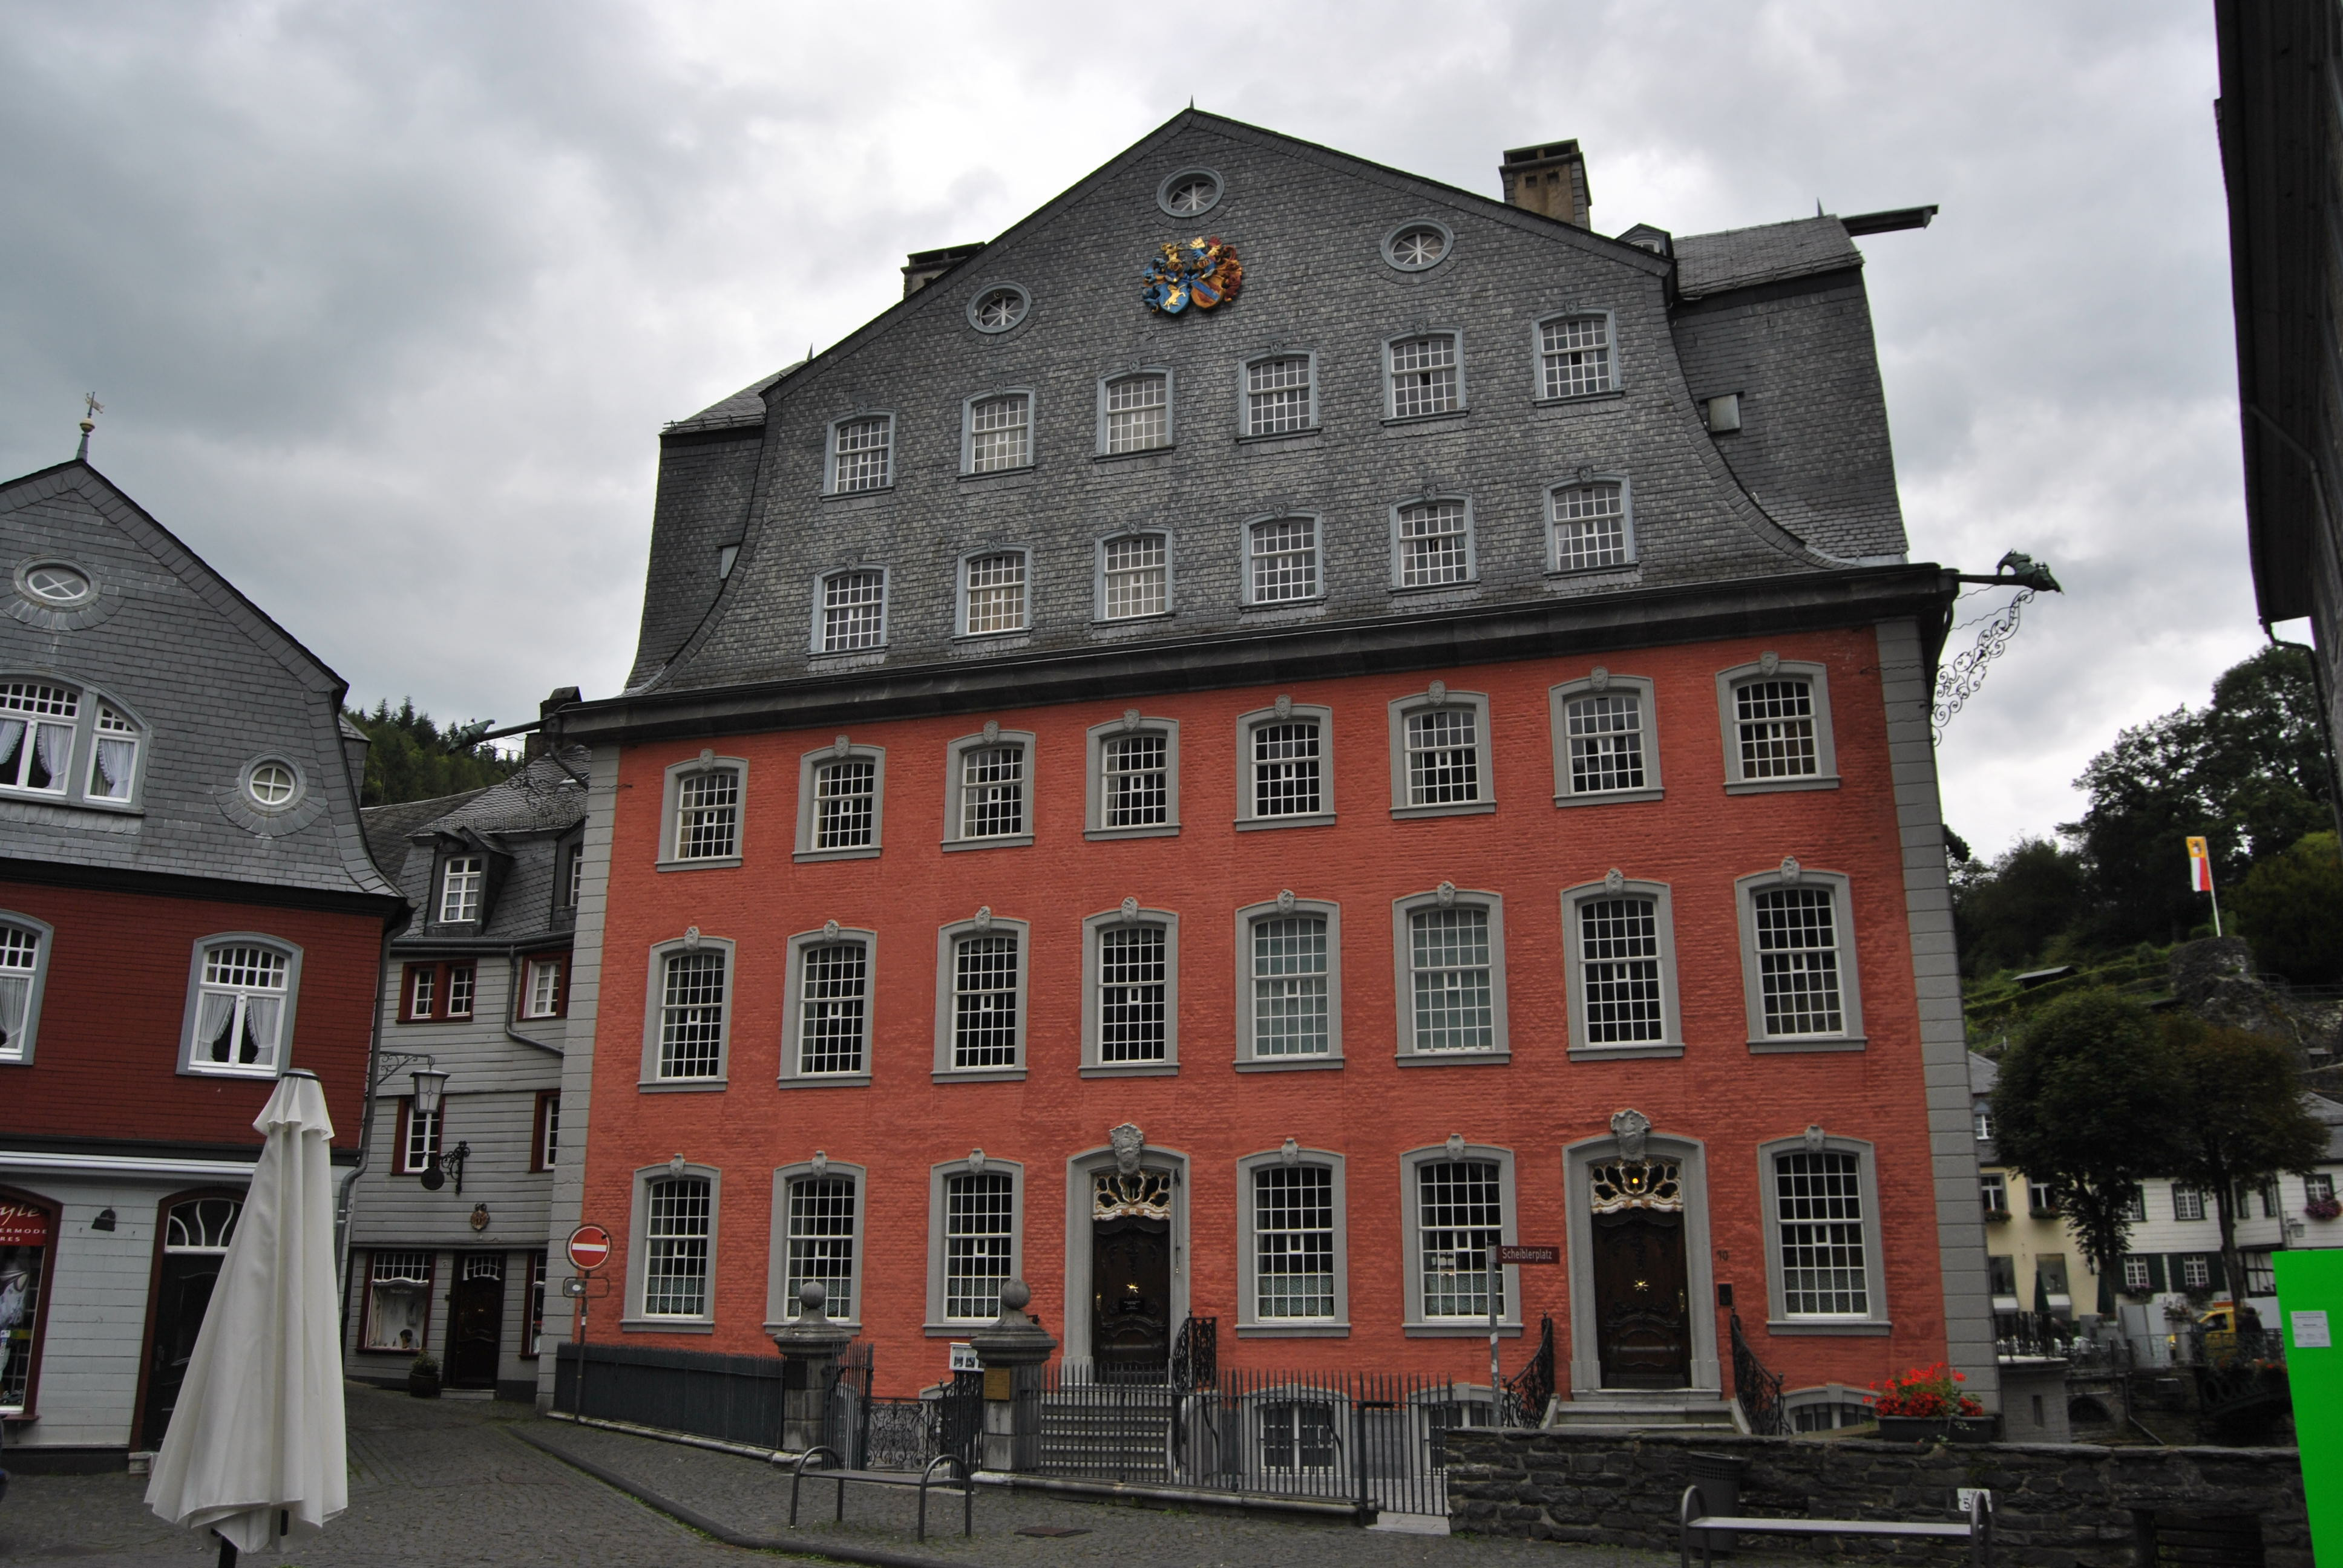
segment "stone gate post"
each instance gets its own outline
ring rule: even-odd
[[[980,1468],[1004,1472],[1031,1472],[1039,1469],[1043,1365],[1059,1342],[1022,1311],[1031,1299],[1029,1286],[1013,1279],[1003,1284],[1000,1294],[1001,1312],[994,1323],[969,1336],[983,1371],[984,1419],[980,1449]]]
[[[833,1370],[855,1332],[829,1321],[825,1313],[826,1290],[820,1282],[809,1280],[799,1286],[800,1314],[795,1321],[768,1331],[784,1359],[780,1449],[798,1453],[823,1442],[825,1398],[831,1385]],[[851,1463],[851,1456],[840,1455],[840,1462]]]

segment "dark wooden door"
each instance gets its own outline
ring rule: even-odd
[[[160,1266],[140,1442],[146,1450],[159,1449],[182,1389],[190,1360],[226,1254],[215,1251],[165,1252]]]
[[[451,1291],[445,1382],[450,1387],[493,1388],[498,1377],[504,1305],[504,1289],[501,1276],[461,1277]]]
[[[1636,1209],[1594,1217],[1593,1268],[1597,1346],[1603,1386],[1608,1388],[1673,1388],[1689,1386],[1690,1321],[1682,1215],[1677,1213]]]
[[[1092,1353],[1100,1377],[1159,1382],[1168,1376],[1172,1312],[1169,1221],[1125,1216],[1094,1222],[1092,1266],[1093,1302]]]

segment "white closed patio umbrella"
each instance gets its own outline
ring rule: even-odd
[[[234,1551],[260,1551],[283,1535],[313,1533],[347,1507],[345,1413],[339,1352],[330,1142],[333,1131],[322,1089],[314,1074],[287,1072],[254,1125],[266,1138],[237,1226],[209,1303],[165,1439],[154,1461],[146,1503],[173,1524],[219,1533],[224,1563],[234,1562]]]

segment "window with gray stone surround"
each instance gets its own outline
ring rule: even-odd
[[[1119,719],[1089,728],[1085,741],[1086,767],[1085,837],[1091,839],[1175,836],[1180,830],[1180,767],[1179,726],[1176,720],[1146,717],[1133,708]]]
[[[784,1087],[868,1084],[870,1075],[878,937],[874,930],[844,927],[832,920],[820,930],[799,933],[789,938],[779,1079]]]
[[[136,810],[141,805],[148,730],[125,706],[85,688],[46,678],[0,678],[0,796],[120,810]],[[270,808],[282,810],[297,802],[297,774],[294,791]],[[282,770],[293,772],[282,759],[268,759]]]
[[[654,945],[649,951],[642,1062],[639,1087],[645,1091],[721,1091],[727,1084],[729,1028],[734,988],[734,942],[725,939],[702,936],[695,926],[681,938]]]
[[[1604,879],[1564,890],[1561,895],[1570,1055],[1574,1060],[1623,1059],[1682,1056],[1684,1045],[1678,1000],[1670,887],[1666,883],[1626,879],[1614,871]]]
[[[1427,497],[1394,504],[1390,509],[1392,538],[1392,588],[1395,591],[1460,587],[1478,578],[1473,508],[1464,497]]]
[[[1142,531],[1114,535],[1097,542],[1095,618],[1101,622],[1136,621],[1171,614],[1173,607],[1171,535],[1161,531]]]
[[[1737,879],[1735,890],[1740,928],[1749,1047],[1754,1053],[1862,1050],[1865,1045],[1859,982],[1848,879],[1842,874],[1804,868],[1787,857],[1779,869]]]
[[[1487,813],[1494,810],[1489,700],[1485,694],[1450,690],[1443,682],[1433,682],[1426,690],[1387,704],[1393,816],[1402,819]]]
[[[1715,678],[1725,749],[1726,790],[1734,795],[1839,787],[1826,666],[1815,662],[1783,659],[1769,651],[1755,663],[1721,671]]]
[[[775,1327],[800,1317],[799,1286],[811,1281],[825,1287],[825,1316],[851,1325],[861,1322],[867,1171],[861,1165],[830,1160],[825,1153],[813,1161],[785,1165],[774,1171],[769,1255],[767,1324]]]
[[[1514,1162],[1512,1150],[1471,1143],[1453,1136],[1447,1143],[1408,1151],[1401,1156],[1402,1265],[1404,1271],[1404,1332],[1411,1337],[1468,1337],[1488,1333],[1490,1248],[1517,1242]],[[1519,1267],[1499,1264],[1496,1282],[1500,1333],[1520,1332]]]
[[[1291,1145],[1246,1156],[1237,1161],[1238,1279],[1237,1335],[1242,1338],[1341,1338],[1349,1336],[1347,1217],[1344,1158],[1339,1153]]]
[[[1636,555],[1631,485],[1624,475],[1594,475],[1548,488],[1545,496],[1548,522],[1548,573],[1557,576],[1621,568],[1635,564]]]
[[[1026,922],[995,916],[987,906],[969,920],[943,925],[938,935],[934,1081],[940,1082],[1021,1079],[1026,1076],[1027,959],[1030,931]]]
[[[1398,1030],[1398,1060],[1403,1067],[1443,1062],[1500,1062],[1509,1060],[1503,910],[1502,897],[1494,892],[1459,890],[1444,881],[1438,890],[1396,900],[1393,906]]]
[[[1031,467],[1034,462],[1033,394],[1029,388],[1011,388],[975,395],[963,402],[961,473],[971,477]]]
[[[895,417],[890,411],[864,410],[833,420],[829,427],[824,489],[827,494],[842,496],[890,489],[895,482],[894,454]]]
[[[179,1063],[182,1073],[272,1079],[280,1076],[289,1061],[302,966],[302,948],[262,932],[241,931],[210,935],[195,943],[190,968]]]
[[[1653,681],[1644,677],[1619,675],[1599,666],[1586,678],[1557,684],[1549,690],[1549,715],[1554,754],[1555,805],[1574,806],[1664,799]]]
[[[828,572],[817,579],[812,617],[811,652],[818,656],[871,652],[883,648],[887,640],[887,570],[880,566],[862,566]]]
[[[948,850],[1027,846],[1033,842],[1033,767],[1036,749],[1033,732],[1006,730],[990,720],[982,732],[956,739],[947,746],[943,847]]]
[[[670,765],[664,772],[659,869],[672,870],[738,867],[741,863],[748,764],[744,759],[718,756],[704,749],[698,758]]]
[[[1762,1143],[1758,1151],[1762,1211],[1766,1247],[1768,1329],[1774,1333],[1880,1334],[1889,1332],[1875,1153],[1871,1143],[1828,1133],[1818,1125],[1797,1136]]]
[[[1239,440],[1267,439],[1303,434],[1319,428],[1314,351],[1281,350],[1249,358],[1239,367],[1237,386]]]
[[[624,1332],[713,1332],[713,1286],[720,1211],[721,1172],[715,1167],[684,1161],[679,1170],[670,1161],[645,1167],[634,1171],[624,1317],[620,1327]]]
[[[1238,720],[1238,796],[1236,825],[1239,829],[1330,825],[1334,819],[1332,709],[1323,706],[1296,704],[1282,696],[1274,707],[1242,715]]]
[[[55,928],[30,916],[0,910],[0,1064],[23,1065],[34,1060],[47,962]]]
[[[1082,1077],[1156,1076],[1177,1072],[1179,1059],[1179,920],[1175,912],[1141,908],[1134,897],[1116,910],[1092,915],[1083,920],[1082,1021]]]
[[[1239,1072],[1339,1068],[1342,1060],[1342,1012],[1341,910],[1336,902],[1295,898],[1288,890],[1275,900],[1240,909],[1236,914],[1236,1063]]]
[[[1383,346],[1386,387],[1385,419],[1392,422],[1458,414],[1466,408],[1466,390],[1461,333],[1452,330],[1427,330],[1389,339]]]
[[[1021,1162],[990,1157],[977,1149],[968,1158],[938,1163],[930,1168],[926,1332],[931,1337],[964,1336],[970,1327],[994,1322],[1000,1314],[999,1290],[1009,1280],[1022,1277],[1021,1242],[1024,1171]]]
[[[1602,311],[1572,311],[1545,317],[1532,327],[1534,358],[1534,398],[1540,402],[1561,401],[1611,393],[1620,386],[1615,353],[1615,325],[1610,313]]]
[[[1100,377],[1098,384],[1097,452],[1100,457],[1121,457],[1167,448],[1175,443],[1174,373],[1167,367],[1146,367]]]
[[[873,858],[881,852],[884,819],[886,752],[883,748],[854,742],[842,733],[830,745],[801,755],[794,859],[799,862]]]

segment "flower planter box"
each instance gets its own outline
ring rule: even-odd
[[[441,1395],[442,1379],[437,1373],[410,1371],[407,1377],[407,1391],[412,1397],[422,1399],[436,1399]]]
[[[1986,1443],[1997,1440],[1999,1417],[1988,1414],[1976,1416],[1929,1417],[1881,1415],[1876,1418],[1879,1441],[1895,1442],[1946,1442],[1956,1443]]]

